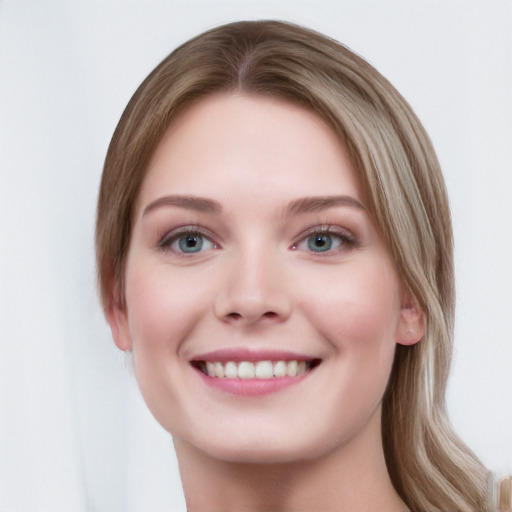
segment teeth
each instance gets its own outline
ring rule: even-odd
[[[306,362],[294,360],[288,361],[275,361],[265,360],[256,362],[242,361],[237,363],[232,361],[224,363],[207,361],[203,368],[208,376],[217,378],[244,379],[266,379],[287,377],[294,377],[302,375],[310,368]]]
[[[238,365],[238,377],[241,379],[250,379],[255,377],[255,367],[253,363],[243,361],[245,362],[240,362]]]
[[[225,366],[225,377],[230,378],[237,378],[237,370],[238,372],[237,366],[235,362],[227,362]]]
[[[219,362],[215,362],[214,365],[214,372],[216,377],[220,378],[224,377],[225,373],[223,364]]]
[[[294,377],[297,375],[297,371],[298,363],[297,361],[289,361],[287,364],[287,376]]]
[[[275,377],[285,377],[287,374],[287,363],[284,361],[279,361],[275,363],[273,372]]]
[[[273,366],[271,361],[260,361],[256,363],[255,368],[255,376],[260,379],[265,379],[272,378],[273,376]]]

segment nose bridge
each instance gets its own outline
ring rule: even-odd
[[[250,239],[244,244],[235,249],[228,260],[215,306],[215,312],[219,318],[244,324],[253,323],[263,320],[268,321],[281,321],[287,318],[290,312],[290,301],[284,276],[282,258],[277,247],[273,247],[269,244],[258,243],[256,239]]]

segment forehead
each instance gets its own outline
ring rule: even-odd
[[[144,204],[165,193],[194,194],[209,197],[213,195],[231,197],[249,192],[288,199],[305,195],[330,195],[340,193],[359,196],[359,188],[348,151],[333,129],[316,114],[300,106],[278,99],[255,95],[223,93],[209,96],[188,108],[171,124],[151,158],[141,192],[140,202]]]

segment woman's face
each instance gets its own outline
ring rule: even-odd
[[[271,462],[310,459],[346,447],[370,428],[379,429],[380,404],[391,369],[396,342],[413,343],[422,337],[419,316],[405,293],[389,255],[366,210],[348,152],[327,125],[309,110],[281,101],[258,96],[220,94],[208,97],[188,109],[173,123],[154,154],[139,197],[126,269],[126,310],[109,314],[117,346],[133,350],[137,379],[143,395],[154,416],[176,438],[214,457],[232,461]]]

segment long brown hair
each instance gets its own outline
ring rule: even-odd
[[[383,401],[382,437],[388,470],[396,490],[412,512],[481,512],[490,510],[490,474],[451,429],[446,413],[445,394],[452,350],[454,315],[453,241],[449,207],[444,182],[433,147],[423,127],[407,103],[391,84],[367,62],[339,43],[308,29],[276,21],[234,23],[210,30],[179,47],[152,72],[134,94],[120,120],[107,153],[98,204],[96,239],[98,272],[103,308],[124,306],[124,267],[129,246],[134,212],[148,162],[162,136],[176,115],[192,103],[213,92],[234,91],[276,97],[302,105],[326,120],[348,147],[372,217],[383,236],[403,281],[421,306],[425,316],[426,332],[420,343],[409,347],[397,345],[393,369]]]

